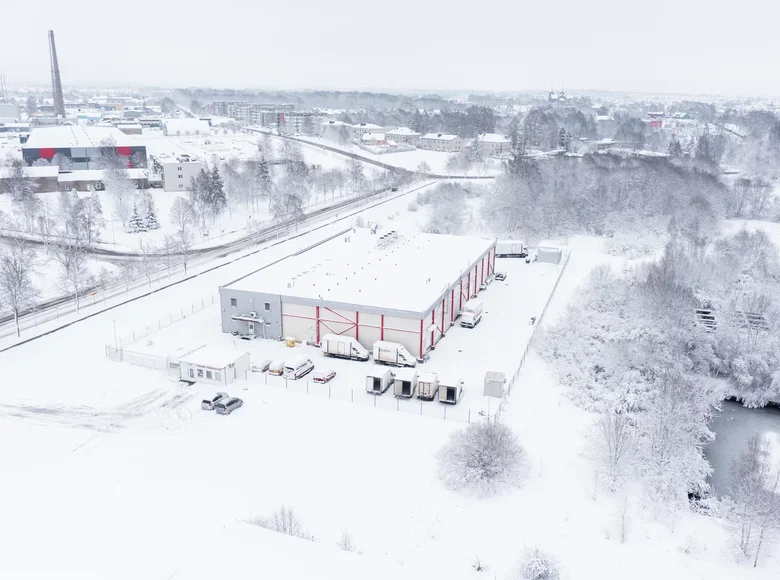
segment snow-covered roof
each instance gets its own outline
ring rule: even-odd
[[[450,141],[455,139],[459,136],[448,134],[442,134],[430,133],[422,136],[420,140],[429,140]]]
[[[601,122],[609,121],[613,121],[615,120],[612,116],[608,115],[597,115],[596,117],[596,121],[603,121]]]
[[[478,136],[479,141],[485,143],[510,143],[509,139],[503,135],[492,133],[486,133]]]
[[[222,369],[235,362],[244,355],[248,351],[239,351],[231,348],[213,347],[206,347],[204,346],[187,355],[180,358],[181,362],[217,369]]]
[[[365,129],[382,129],[384,128],[380,126],[375,124],[367,123],[359,123],[361,124],[357,124],[353,125],[353,127]]]
[[[334,578],[345,580],[426,580],[436,577],[433,573],[403,566],[383,556],[363,554],[341,550],[335,543],[315,542],[276,532],[248,523],[238,522],[229,524],[190,546],[188,553],[182,557],[173,578],[177,580],[212,580],[219,578],[234,580],[256,580],[261,577],[276,580],[326,580]],[[457,576],[447,575],[453,580],[464,580],[466,575]]]
[[[114,126],[96,126],[60,125],[33,128],[28,141],[24,144],[23,149],[59,148],[69,148],[76,147],[93,148],[101,146],[101,142],[107,139],[113,139],[117,146],[134,146],[138,143],[130,136],[123,133]]]
[[[437,381],[437,377],[436,373],[430,372],[421,373],[418,377],[418,382],[428,383],[432,383]]]
[[[361,140],[364,141],[385,141],[386,137],[384,133],[369,133],[362,135]]]
[[[346,123],[342,121],[334,120],[323,120],[320,124],[324,126],[352,126],[348,123]]]
[[[403,381],[412,381],[416,377],[418,373],[416,368],[412,367],[402,367],[395,370],[394,372],[396,380]]]
[[[393,135],[414,136],[419,136],[420,134],[409,128],[405,127],[399,127],[386,132],[389,135]]]
[[[103,181],[106,177],[106,171],[97,169],[89,170],[75,170],[59,174],[58,181],[64,183],[69,183],[81,181]],[[129,168],[127,171],[128,179],[137,180],[145,179],[148,174],[147,170],[143,168]]]
[[[211,128],[207,121],[193,118],[176,118],[174,119],[164,119],[162,123],[165,131],[170,134],[193,134],[197,133],[202,134],[211,134]]]
[[[371,234],[369,229],[357,228],[303,252],[292,256],[234,282],[226,287],[233,289],[278,294],[288,299],[321,300],[370,309],[393,310],[401,315],[412,316],[426,313],[459,278],[469,268],[495,244],[495,240],[476,237],[406,232]]]
[[[58,166],[32,166],[30,167],[24,167],[23,170],[26,177],[34,179],[37,178],[56,178],[58,174]],[[12,175],[12,167],[0,167],[0,178],[10,178]]]

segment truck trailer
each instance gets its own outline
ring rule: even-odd
[[[369,358],[369,351],[364,347],[354,338],[332,334],[327,334],[321,338],[321,346],[323,354],[327,356],[343,358],[362,361],[367,361]]]
[[[528,248],[522,241],[512,240],[505,240],[496,242],[496,257],[501,258],[524,258],[528,256]]]
[[[373,344],[373,358],[375,363],[397,366],[403,366],[414,367],[418,361],[414,358],[404,346],[398,343],[382,341],[378,341]]]
[[[427,372],[419,375],[417,379],[417,398],[425,400],[433,400],[437,395],[439,388],[438,378],[436,373]]]

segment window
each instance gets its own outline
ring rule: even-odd
[[[183,184],[180,184],[178,185],[179,189],[183,189]]]
[[[179,363],[171,362],[169,364],[169,368],[172,369],[179,369],[180,367]]]
[[[198,368],[197,370],[197,374],[198,378],[203,378],[203,369]]]
[[[190,378],[194,378],[194,371],[191,367],[189,370],[189,376]]]
[[[178,171],[182,171],[182,167],[180,165],[178,168]]]
[[[212,371],[208,370],[206,372],[206,378],[208,379],[212,379]]]
[[[230,305],[234,307],[237,306],[237,299],[235,298],[231,298],[230,301]]]
[[[266,312],[270,312],[271,308],[271,307],[270,303],[266,302],[264,304],[264,309]]]
[[[221,373],[217,371],[215,371],[215,378],[217,381],[221,381]]]
[[[266,321],[265,324],[266,327],[270,327],[271,326],[271,322]]]
[[[183,175],[182,174],[178,174],[178,178],[181,179],[183,178]]]

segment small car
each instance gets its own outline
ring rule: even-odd
[[[267,373],[271,375],[281,376],[284,372],[285,362],[281,360],[272,361],[267,370]]]
[[[507,276],[508,275],[504,272],[495,272],[495,279],[501,281],[505,280]]]
[[[243,400],[239,398],[233,397],[228,397],[227,399],[223,399],[215,405],[215,409],[217,414],[229,415],[235,410],[243,406]]]
[[[396,192],[398,191],[398,187],[392,187],[391,190],[391,192]]]
[[[201,407],[204,410],[214,410],[216,404],[219,402],[229,398],[229,394],[222,392],[217,392],[214,396],[202,400]]]
[[[258,365],[251,365],[251,371],[254,372],[260,372],[260,373],[268,371],[272,361],[267,359],[263,361]]]
[[[314,372],[312,376],[312,380],[317,383],[326,383],[332,380],[336,375],[336,371],[329,369],[325,371],[320,371]]]

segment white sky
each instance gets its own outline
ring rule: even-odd
[[[299,0],[295,1],[219,0],[183,2],[136,0],[130,2],[39,0],[7,0],[0,11],[0,72],[5,74],[9,85],[50,82],[46,29],[55,29],[63,84],[106,84],[280,88],[529,90],[550,88],[619,90],[665,93],[702,93],[780,95],[780,39],[776,31],[780,16],[780,3],[775,0],[659,0],[641,3],[629,0],[555,0],[524,2],[517,0],[395,0],[379,3],[368,0]]]

